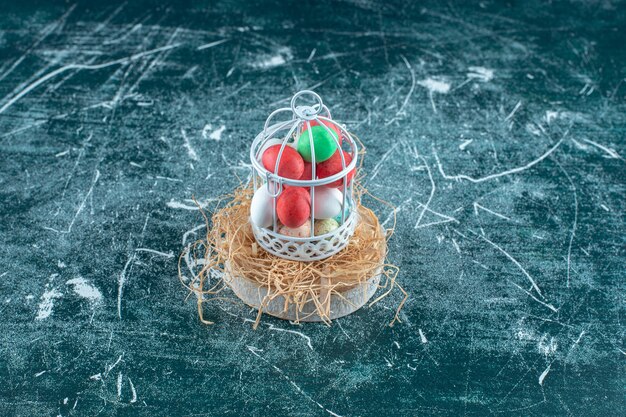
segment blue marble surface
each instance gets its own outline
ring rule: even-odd
[[[626,5],[620,1],[438,3],[354,1],[289,2],[232,0],[224,2],[129,2],[112,5],[101,2],[4,2],[0,19],[0,412],[1,416],[171,415],[411,416],[418,415],[623,415],[625,407],[624,329],[626,156]],[[410,295],[397,326],[387,327],[402,296],[399,292],[328,327],[318,324],[295,325],[265,317],[257,331],[251,329],[255,314],[228,291],[224,300],[206,304],[204,315],[217,323],[211,327],[199,323],[195,304],[177,279],[177,258],[185,246],[203,236],[203,220],[192,200],[193,195],[209,212],[217,199],[249,175],[248,149],[268,114],[304,87],[314,89],[367,147],[364,168],[368,190],[397,206],[397,230],[390,243],[390,260],[400,267],[399,280]],[[393,218],[389,208],[368,200],[387,227]]]

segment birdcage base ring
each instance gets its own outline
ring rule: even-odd
[[[325,259],[339,252],[348,244],[349,240],[353,234],[359,220],[358,212],[354,209],[345,221],[345,223],[331,233],[314,238],[295,238],[279,234],[268,229],[259,227],[251,222],[252,229],[257,243],[264,249],[272,254],[285,259],[300,261],[313,261]]]
[[[288,303],[283,295],[275,295],[272,290],[268,290],[267,286],[262,285],[243,276],[237,276],[229,275],[227,279],[229,286],[237,296],[247,305],[269,315],[282,319],[298,322],[318,322],[336,319],[350,314],[360,309],[372,298],[379,286],[382,266],[372,277],[350,288],[337,292],[331,292],[327,294],[320,293],[318,301],[310,300],[300,306],[294,303]],[[326,309],[325,314],[320,315],[319,305]],[[229,265],[226,265],[226,271],[230,270]]]

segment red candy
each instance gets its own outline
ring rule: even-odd
[[[279,219],[282,224],[290,228],[296,228],[302,226],[310,218],[310,197],[308,197],[308,192],[301,187],[291,187],[287,189],[284,189],[277,199],[276,212]]]
[[[308,192],[309,187],[289,187],[291,188],[301,196],[306,199],[309,204],[310,204],[311,201],[310,196],[309,190]]]
[[[304,168],[303,173],[300,178],[297,179],[301,180],[311,180],[312,178],[312,167],[310,162],[308,162],[304,161]],[[285,184],[283,188],[289,188],[293,187],[293,186]],[[309,191],[310,187],[301,187],[304,189],[308,191]]]
[[[299,179],[302,175],[304,171],[304,161],[298,152],[290,146],[285,146],[285,147],[281,156],[277,174],[282,177],[293,179]],[[277,159],[281,146],[277,144],[272,146],[265,150],[262,156],[262,161],[264,168],[273,173],[275,168]]]
[[[319,179],[324,178],[337,174],[343,170],[342,161],[338,149],[329,159],[316,165],[316,173]],[[346,168],[351,163],[352,159],[350,155],[346,151],[342,151],[344,156]],[[339,187],[344,185],[342,179],[337,180],[325,186],[331,187]],[[356,172],[356,167],[353,170],[349,172],[347,176],[349,185]]]
[[[304,162],[304,168],[302,176],[298,179],[301,180],[311,180],[312,178],[312,166],[311,162]]]

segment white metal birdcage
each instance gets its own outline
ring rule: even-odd
[[[253,172],[253,182],[255,194],[262,187],[266,187],[271,214],[271,223],[267,228],[250,221],[256,241],[263,248],[274,255],[287,259],[302,261],[313,261],[327,258],[337,253],[347,245],[359,221],[357,207],[354,200],[352,175],[357,163],[358,151],[356,142],[346,128],[333,120],[329,110],[323,103],[319,95],[312,91],[304,90],[294,94],[289,108],[280,108],[270,114],[265,123],[263,131],[256,136],[251,147],[250,156]],[[280,226],[276,208],[278,199],[286,186],[309,187],[310,199],[310,236],[296,237],[279,233]],[[286,147],[293,146],[304,130],[308,132],[311,163],[311,180],[286,178],[278,175],[281,158]],[[316,219],[315,208],[315,194],[324,195],[322,189],[340,180],[341,184],[337,189],[341,192],[341,210],[335,221],[340,225],[335,229],[322,235],[315,235],[315,222],[321,219]],[[327,177],[319,178],[316,174],[316,164],[312,122],[323,127],[335,141],[341,161],[341,171]],[[273,172],[266,169],[261,161],[262,153],[271,144],[281,144]],[[275,121],[276,115],[291,115],[288,121]],[[297,104],[303,100],[315,102],[312,104]],[[351,159],[348,164],[343,151],[350,155]]]

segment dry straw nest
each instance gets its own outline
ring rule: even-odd
[[[408,295],[396,281],[399,269],[386,261],[387,251],[387,241],[393,233],[394,228],[383,230],[374,212],[361,204],[361,196],[367,192],[359,185],[355,184],[360,221],[347,247],[330,258],[311,262],[303,262],[284,259],[271,254],[259,247],[255,240],[249,221],[250,204],[253,192],[249,184],[238,187],[233,194],[221,200],[227,203],[215,210],[211,219],[201,210],[207,225],[206,239],[198,241],[182,253],[179,262],[179,276],[184,286],[197,296],[198,312],[201,322],[208,324],[214,323],[204,319],[202,303],[220,298],[219,293],[226,288],[234,277],[244,277],[269,291],[263,306],[272,298],[282,296],[285,301],[285,311],[292,302],[299,311],[305,303],[315,302],[315,312],[325,323],[330,324],[329,312],[320,295],[325,294],[341,297],[343,292],[365,283],[377,275],[381,275],[379,287],[386,291],[370,302],[370,306],[390,294],[397,287],[405,296],[399,304],[390,326],[399,320],[398,314]],[[182,262],[192,254],[201,254],[204,259],[195,259],[194,265],[203,265],[201,270],[191,278],[185,278],[181,270]],[[262,305],[258,312],[255,327],[259,324],[263,309]]]

